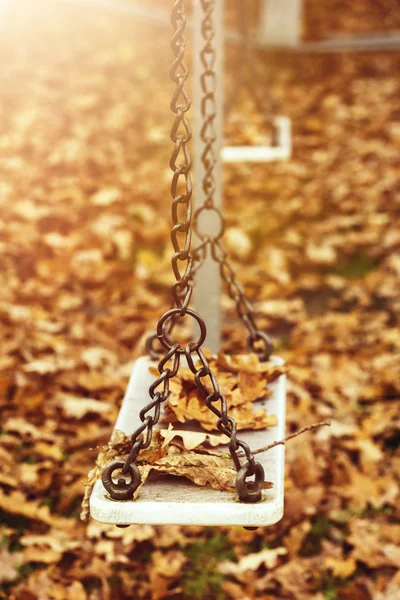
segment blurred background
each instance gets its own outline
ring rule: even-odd
[[[292,119],[293,152],[290,160],[265,164],[237,164],[224,166],[224,202],[227,221],[226,243],[249,296],[254,300],[260,324],[273,335],[277,351],[289,364],[288,433],[318,420],[331,419],[332,427],[295,439],[287,445],[286,511],[282,522],[268,529],[133,526],[127,529],[78,521],[85,479],[102,445],[107,443],[141,339],[170,303],[170,143],[171,112],[169,1],[165,0],[3,0],[0,4],[0,406],[0,597],[14,600],[233,599],[397,600],[400,596],[399,416],[400,372],[400,192],[400,5],[398,0],[289,0],[278,3],[247,0],[260,91],[278,112]],[[225,138],[232,143],[260,144],[260,116],[234,74],[244,58],[237,2],[226,0],[226,58],[225,93],[239,96],[225,125]],[[224,351],[244,352],[242,327],[235,319],[233,303],[224,295]],[[193,43],[188,29],[188,64]]]

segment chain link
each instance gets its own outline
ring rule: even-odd
[[[237,314],[249,331],[248,346],[250,350],[257,354],[261,361],[267,361],[273,350],[272,340],[267,333],[260,330],[257,325],[254,308],[246,296],[242,285],[238,280],[234,269],[227,259],[227,252],[224,246],[218,240],[214,239],[209,241],[211,248],[211,257],[218,263],[221,277],[226,284],[229,296],[234,300]]]
[[[215,0],[201,0],[201,4],[203,11],[203,19],[201,25],[201,29],[203,44],[200,54],[200,58],[203,68],[200,80],[202,94],[201,103],[202,125],[200,136],[204,144],[204,147],[201,158],[204,169],[204,173],[202,181],[202,186],[205,197],[204,205],[205,209],[212,208],[214,204],[213,199],[215,193],[216,187],[214,168],[216,162],[215,149],[216,132],[215,131],[215,122],[217,109],[216,102],[216,91],[217,83],[215,70],[216,54],[214,44],[215,32],[213,24],[213,17],[215,6]]]
[[[191,298],[193,287],[191,280],[193,261],[190,251],[192,232],[191,228],[192,212],[192,187],[191,172],[192,162],[188,146],[192,136],[191,128],[186,115],[192,103],[184,86],[188,75],[188,69],[184,61],[186,42],[184,35],[186,24],[186,18],[183,1],[175,0],[171,16],[171,23],[174,29],[171,46],[174,55],[174,59],[170,74],[171,80],[177,85],[171,100],[170,107],[175,116],[170,136],[175,146],[170,158],[170,167],[173,172],[171,187],[172,203],[172,224],[171,239],[174,250],[172,258],[172,267],[176,280],[172,287],[172,295],[176,306],[181,308],[180,317],[185,314]],[[185,211],[184,219],[180,220],[179,213]],[[179,239],[183,236],[184,240]],[[179,263],[183,263],[180,267]]]

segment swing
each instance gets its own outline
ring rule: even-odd
[[[222,148],[222,158],[225,163],[252,162],[268,162],[288,160],[290,158],[292,150],[291,145],[291,120],[286,116],[278,116],[271,119],[274,130],[274,137],[276,141],[276,145],[244,146],[226,146]]]
[[[260,449],[285,436],[285,375],[281,375],[270,385],[271,393],[256,401],[257,408],[264,407],[277,416],[277,425],[266,430],[240,432],[240,439],[235,420],[228,413],[227,402],[214,373],[202,349],[207,333],[206,322],[190,307],[195,275],[208,253],[219,265],[220,273],[240,317],[249,331],[249,349],[258,355],[260,361],[270,361],[271,365],[281,366],[284,362],[278,357],[271,357],[272,344],[268,335],[258,329],[253,309],[236,277],[221,239],[225,226],[222,214],[214,205],[213,162],[209,160],[208,151],[212,153],[215,140],[214,119],[206,110],[207,101],[203,103],[203,120],[209,124],[201,131],[209,149],[202,156],[206,170],[202,188],[206,191],[204,204],[198,208],[193,217],[193,228],[200,241],[191,253],[192,221],[191,159],[188,146],[192,134],[186,114],[190,107],[190,100],[184,86],[189,72],[184,62],[186,19],[183,0],[174,0],[171,18],[174,32],[171,46],[175,55],[170,79],[177,85],[170,104],[175,116],[171,134],[174,145],[170,165],[173,172],[171,188],[173,225],[171,235],[174,250],[172,266],[176,281],[171,288],[174,306],[163,314],[157,323],[157,331],[148,338],[147,349],[149,356],[140,357],[135,363],[115,428],[132,438],[128,458],[111,461],[104,467],[101,479],[96,482],[90,498],[90,511],[93,518],[101,522],[125,526],[132,524],[241,525],[249,528],[275,524],[283,515],[284,445],[253,455],[251,448]],[[150,446],[153,434],[163,414],[163,405],[169,397],[169,384],[181,368],[188,368],[209,409],[218,417],[216,428],[226,436],[227,444],[218,448],[231,456],[236,472],[236,491],[220,491],[196,485],[182,477],[159,475],[146,481],[136,497],[135,493],[141,483],[141,475],[136,463],[141,451]],[[204,97],[215,107],[216,76],[214,71],[215,51],[213,44],[214,0],[201,0],[203,41],[202,60],[204,67],[202,83]],[[186,315],[198,324],[198,337],[184,346],[173,340],[175,325]],[[200,214],[208,210],[217,212],[221,220],[220,231],[211,238],[198,230]],[[150,370],[151,366],[158,369],[159,376],[155,379]],[[272,482],[272,487],[264,489],[264,481]],[[184,269],[179,267],[178,261],[186,263]],[[184,217],[178,215],[179,209],[185,213]],[[184,241],[178,239],[183,233]]]
[[[221,151],[222,160],[227,163],[248,162],[265,162],[280,161],[289,159],[292,151],[291,128],[291,120],[286,116],[281,116],[269,117],[270,111],[266,109],[264,101],[255,87],[255,82],[259,77],[256,71],[256,65],[251,48],[248,30],[248,8],[245,2],[239,1],[239,14],[246,57],[245,72],[240,65],[242,85],[248,89],[257,109],[264,117],[265,124],[270,126],[273,132],[272,136],[273,140],[272,146],[267,142],[263,145],[243,146],[239,146],[232,145],[223,147]],[[229,102],[227,112],[229,112],[232,102]]]

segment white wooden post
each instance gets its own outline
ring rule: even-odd
[[[274,46],[287,46],[292,47],[298,45],[301,31],[302,0],[263,0],[262,4],[261,17],[259,32],[259,40],[263,45]]]
[[[220,305],[221,283],[218,265],[208,257],[204,264],[197,273],[194,294],[194,302],[195,308],[205,319],[207,327],[207,336],[205,344],[212,352],[218,352],[220,346],[221,332],[221,309]],[[204,147],[200,134],[202,124],[201,111],[202,90],[200,83],[202,68],[200,53],[203,44],[201,32],[201,23],[203,19],[203,13],[200,0],[195,0],[193,21],[194,29],[194,54],[193,63],[194,83],[193,94],[194,120],[194,152],[195,156],[194,165],[194,203],[195,209],[200,207],[204,201],[204,193],[202,187],[202,181],[204,173],[201,157]],[[216,207],[222,210],[222,163],[219,157],[222,145],[223,105],[223,47],[224,33],[223,29],[224,0],[217,0],[214,11],[214,26],[216,34],[214,41],[216,52],[215,68],[217,84],[216,111],[217,115],[215,122],[216,130],[215,155],[217,159],[214,170],[216,186],[214,201]],[[213,211],[204,211],[201,226],[202,230],[208,229],[212,233],[219,224],[215,225],[218,215]],[[200,241],[195,238],[194,243]]]

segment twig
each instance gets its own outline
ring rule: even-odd
[[[276,441],[262,448],[252,451],[252,455],[265,452],[279,445],[285,445],[287,441],[288,441],[308,431],[310,431],[323,426],[329,426],[332,424],[328,421],[324,421],[307,426],[284,438],[278,441]],[[239,453],[238,456],[240,457],[244,457],[246,453]]]

